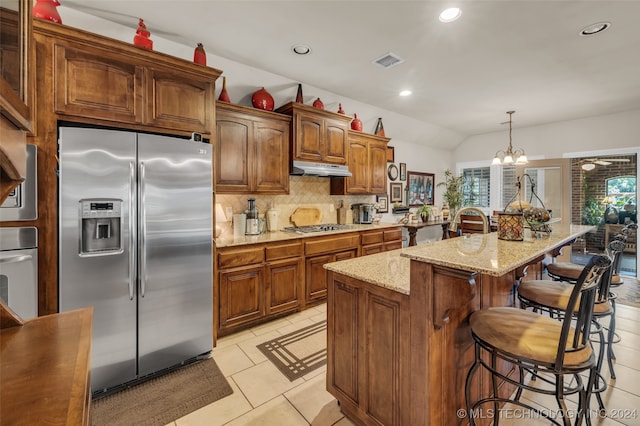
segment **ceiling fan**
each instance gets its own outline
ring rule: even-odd
[[[610,165],[615,162],[630,162],[630,159],[626,158],[586,158],[581,160],[582,163],[581,168],[586,171],[589,171],[595,169],[596,165],[606,166]]]

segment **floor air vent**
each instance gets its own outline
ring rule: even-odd
[[[404,59],[393,53],[389,52],[371,62],[383,68],[388,69],[393,67],[399,64],[404,62]]]

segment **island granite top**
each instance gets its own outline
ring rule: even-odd
[[[555,224],[550,235],[540,238],[532,238],[527,235],[523,241],[509,241],[499,240],[496,232],[485,234],[471,234],[466,237],[459,237],[357,258],[345,260],[324,265],[326,269],[335,272],[405,294],[409,294],[410,286],[409,272],[411,260],[431,263],[437,265],[495,276],[501,276],[529,262],[537,257],[569,242],[581,235],[595,229],[593,226]]]

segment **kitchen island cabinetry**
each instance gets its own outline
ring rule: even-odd
[[[180,60],[160,53],[138,48],[128,44],[63,26],[39,22],[35,27],[40,52],[47,53],[38,58],[39,66],[51,67],[53,76],[52,86],[55,112],[61,115],[103,120],[108,122],[150,126],[162,131],[167,129],[210,134],[214,118],[214,84],[221,71]]]
[[[276,316],[297,310],[300,306],[303,274],[302,269],[302,244],[300,240],[264,245],[252,245],[240,248],[218,248],[217,253],[218,276],[216,288],[214,288],[214,300],[218,307],[218,335],[224,335],[269,320]]]
[[[326,265],[328,271],[327,328],[328,343],[327,390],[340,401],[342,412],[357,425],[383,424],[388,425],[444,426],[469,423],[466,417],[465,388],[466,375],[474,361],[474,343],[470,333],[468,319],[473,311],[496,306],[514,306],[513,287],[519,269],[592,229],[581,225],[554,225],[552,234],[544,238],[526,238],[524,242],[498,240],[496,233],[472,234],[469,238],[461,237]],[[484,372],[475,375],[471,385],[471,399],[475,401],[493,393],[490,376]],[[496,369],[518,381],[518,372],[510,363],[498,362]],[[506,383],[497,383],[500,396],[509,396],[514,387]],[[488,417],[477,419],[478,424],[488,425],[493,419]]]
[[[387,145],[390,139],[355,131],[348,131],[347,163],[352,176],[348,177],[331,177],[330,194],[335,195],[347,195],[382,194],[387,192],[387,161],[386,157]]]
[[[351,117],[323,110],[291,101],[275,111],[292,116],[291,129],[291,160],[337,164],[347,164],[347,134]]]
[[[215,187],[217,193],[289,194],[289,135],[291,118],[285,115],[221,102],[216,102],[216,124]]]

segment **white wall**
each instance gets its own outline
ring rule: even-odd
[[[640,109],[616,114],[586,118],[527,128],[513,128],[512,137],[512,144],[514,149],[523,148],[529,158],[562,158],[564,154],[580,152],[614,150],[629,148],[631,152],[635,152],[635,148],[640,144]],[[453,155],[456,161],[460,162],[475,161],[483,159],[490,161],[498,150],[506,150],[509,141],[508,126],[506,131],[472,136],[466,139],[454,150]]]

